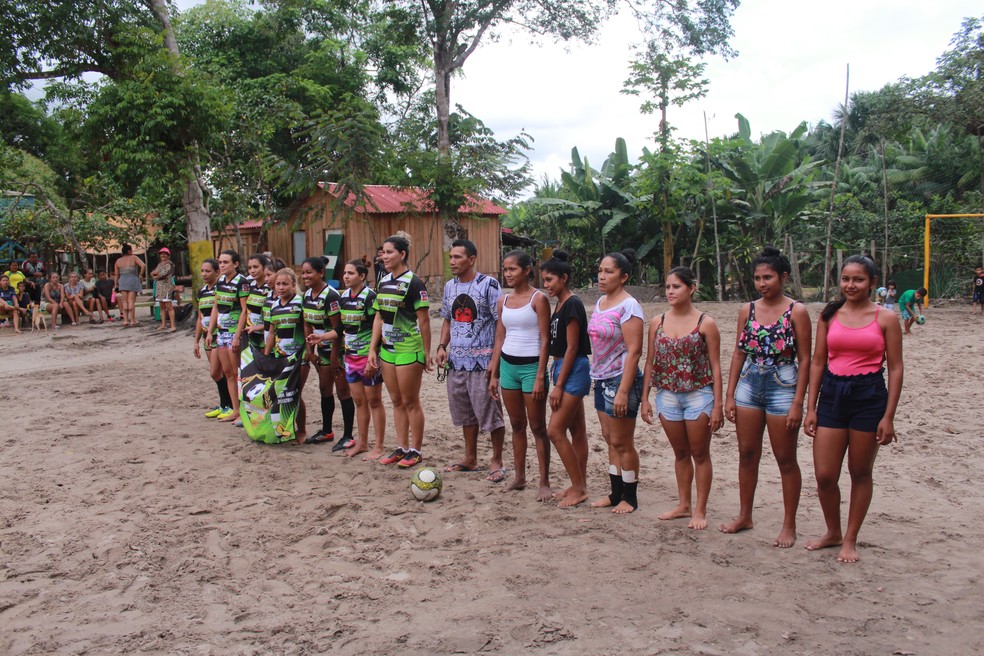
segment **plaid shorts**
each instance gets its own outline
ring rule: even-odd
[[[488,433],[504,426],[504,421],[501,403],[489,395],[486,371],[472,371],[451,369],[446,380],[451,418],[455,426],[463,426],[478,425],[481,432]]]

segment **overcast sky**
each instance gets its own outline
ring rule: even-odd
[[[743,0],[732,21],[735,33],[732,45],[740,54],[727,63],[719,58],[708,59],[709,95],[670,112],[669,121],[679,137],[704,139],[703,112],[707,113],[711,137],[735,133],[739,111],[749,119],[753,135],[779,130],[789,132],[801,122],[831,121],[836,107],[843,101],[846,65],[850,63],[851,91],[875,90],[903,76],[918,77],[930,71],[965,17],[984,15],[980,0],[827,0],[821,3],[798,0]],[[568,164],[573,145],[597,168],[613,149],[616,137],[625,137],[631,157],[639,156],[644,146],[652,146],[658,119],[638,113],[639,99],[619,93],[626,76],[631,43],[639,37],[631,21],[621,17],[606,25],[595,45],[532,45],[524,33],[481,45],[465,64],[464,75],[452,81],[452,103],[460,103],[505,139],[525,130],[536,140],[532,158],[537,178],[544,173],[555,179]],[[177,0],[183,9],[199,3],[195,0]]]

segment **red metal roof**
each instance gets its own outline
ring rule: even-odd
[[[426,196],[426,191],[418,187],[400,187],[385,185],[364,185],[363,191],[367,197],[366,204],[355,208],[355,211],[370,214],[400,214],[409,212],[430,213],[437,211]],[[459,208],[460,213],[498,216],[506,214],[507,210],[494,204],[489,200],[471,197],[467,203]],[[345,202],[350,206],[354,205],[354,198],[351,194]],[[334,194],[337,184],[331,183],[329,192]],[[321,188],[325,187],[325,183],[318,183]]]

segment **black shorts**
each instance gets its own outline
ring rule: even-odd
[[[984,304],[984,290],[975,290],[973,294],[973,298],[972,302],[975,304]]]
[[[882,370],[876,372],[851,376],[841,376],[833,374],[828,370],[824,372],[817,406],[818,426],[836,429],[848,429],[863,432],[876,432],[878,425],[883,417],[887,406],[888,395]]]

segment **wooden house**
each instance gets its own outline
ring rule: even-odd
[[[443,276],[443,233],[438,215],[423,189],[378,185],[363,186],[364,201],[357,203],[351,195],[343,201],[333,191],[335,187],[321,185],[314,193],[298,205],[287,218],[268,227],[267,250],[298,270],[306,257],[322,255],[329,251],[337,252],[339,265],[351,259],[364,258],[371,262],[384,239],[402,229],[411,236],[410,267],[424,280]],[[478,271],[501,278],[500,218],[507,211],[487,200],[477,199],[460,209],[461,222],[480,253],[476,264]],[[250,222],[238,226],[245,256],[256,251],[246,250],[246,244],[255,247],[261,227],[259,222]],[[236,245],[231,227],[222,234],[212,233],[216,252]],[[332,277],[340,278],[340,265]]]

